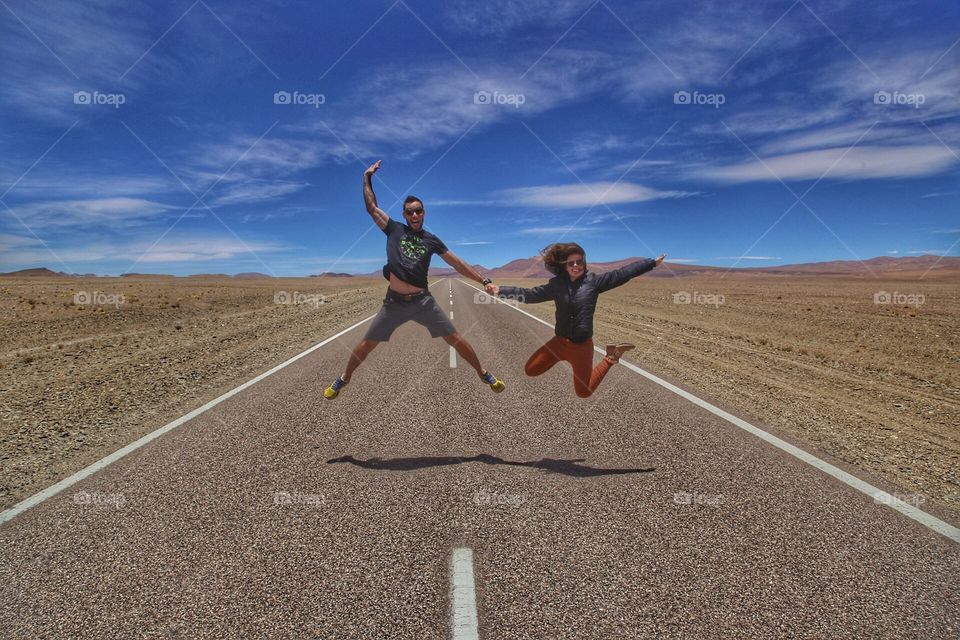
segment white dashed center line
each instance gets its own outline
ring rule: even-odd
[[[457,640],[479,640],[473,567],[473,556],[471,548],[458,548],[453,550],[450,565],[451,583],[450,594],[452,639]]]

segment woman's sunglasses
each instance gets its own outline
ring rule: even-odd
[[[565,263],[567,267],[582,266],[586,263],[584,259],[578,259],[580,260],[576,260],[568,261]]]

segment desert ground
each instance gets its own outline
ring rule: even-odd
[[[644,368],[770,426],[799,444],[808,443],[834,458],[883,477],[911,503],[935,507],[956,521],[960,515],[960,283],[956,278],[894,279],[741,275],[641,278],[600,297],[594,342],[631,341],[638,347],[626,357]],[[0,507],[6,508],[376,311],[386,283],[376,278],[237,279],[233,278],[0,278],[0,324],[5,339],[0,352],[0,384],[4,399],[0,413]],[[552,303],[522,307],[552,322]],[[501,284],[535,285],[543,280],[503,280]],[[330,380],[317,380],[318,394]]]
[[[746,412],[801,443],[810,443],[839,460],[880,475],[899,487],[898,496],[918,506],[933,503],[960,515],[960,283],[954,277],[934,280],[837,277],[762,276],[737,274],[724,277],[666,278],[640,277],[601,296],[596,316],[594,344],[627,341],[638,345],[626,358],[646,369],[721,402],[726,408]],[[553,323],[553,304],[526,305],[524,309]],[[544,281],[516,280],[502,283],[528,287]]]

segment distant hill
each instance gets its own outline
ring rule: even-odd
[[[431,267],[428,272],[428,276],[433,277],[449,277],[458,275],[456,271],[449,267]],[[377,277],[382,278],[382,267],[374,271],[363,274],[357,274],[358,276],[367,277]],[[482,265],[474,264],[472,267],[483,273],[489,273],[490,269]]]
[[[456,271],[449,267],[433,267],[428,270],[428,275],[441,277],[458,275]],[[489,271],[488,267],[478,264],[473,264],[472,267],[482,273],[485,273]]]
[[[125,273],[120,275],[121,278],[141,278],[139,279],[148,278],[174,278],[175,276],[168,274],[152,274],[130,273]]]
[[[529,258],[514,260],[494,270],[487,272],[491,278],[519,278],[526,277],[540,279],[554,277],[546,269],[538,256]],[[667,262],[666,264],[648,274],[648,277],[669,277],[677,275],[697,275],[710,272],[722,272],[726,270],[719,267],[688,265],[678,263],[674,264]],[[639,257],[632,257],[610,262],[588,262],[588,270],[597,273],[603,273],[645,258]]]
[[[930,274],[950,272],[960,274],[960,257],[945,257],[930,255],[922,256],[898,257],[882,256],[860,261],[855,260],[797,264],[755,268],[754,270],[768,273],[833,275],[870,276],[871,272],[876,274],[891,275],[919,276],[929,271]]]
[[[929,272],[929,276],[941,274],[955,274],[960,276],[960,257],[944,257],[932,255],[900,258],[884,256],[861,261],[854,260],[796,264],[765,267],[750,267],[740,266],[733,268],[671,263],[669,259],[660,267],[649,273],[646,277],[700,276],[720,275],[729,272],[740,274],[773,275],[809,275],[863,277],[890,276],[918,277]],[[496,269],[485,272],[492,278],[551,278],[538,257],[514,260]],[[644,258],[633,257],[611,262],[588,262],[588,267],[592,272],[602,273]]]
[[[862,261],[845,260],[760,267],[738,266],[734,268],[697,265],[667,262],[646,277],[718,276],[731,272],[739,274],[770,275],[873,277],[911,277],[960,276],[960,257],[952,256],[923,255],[904,257],[879,256]],[[541,280],[553,276],[546,271],[538,256],[513,260],[497,268],[489,269],[480,264],[470,265],[481,273],[495,279],[528,277]],[[0,277],[74,278],[107,277],[94,274],[69,274],[44,268],[31,268],[12,272],[0,273]],[[224,274],[194,274],[186,278],[270,279],[275,277],[257,272],[243,272],[232,276]],[[588,262],[590,271],[602,273],[644,258],[632,257],[610,262]],[[365,274],[326,272],[308,276],[337,278],[356,277],[382,277],[381,269]],[[121,278],[144,278],[155,279],[183,277],[164,274],[124,273]],[[436,267],[429,270],[430,277],[449,277],[458,275],[453,269],[448,267]]]
[[[12,272],[0,273],[0,277],[69,277],[69,275],[61,272],[56,272],[44,267],[42,268],[31,268]]]

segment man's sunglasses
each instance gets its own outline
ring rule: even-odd
[[[576,260],[568,261],[565,263],[567,267],[582,266],[585,264],[585,259],[578,259],[580,260]]]
[[[411,215],[416,214],[423,213],[424,210],[423,207],[418,207],[414,209],[405,209],[404,212]]]

